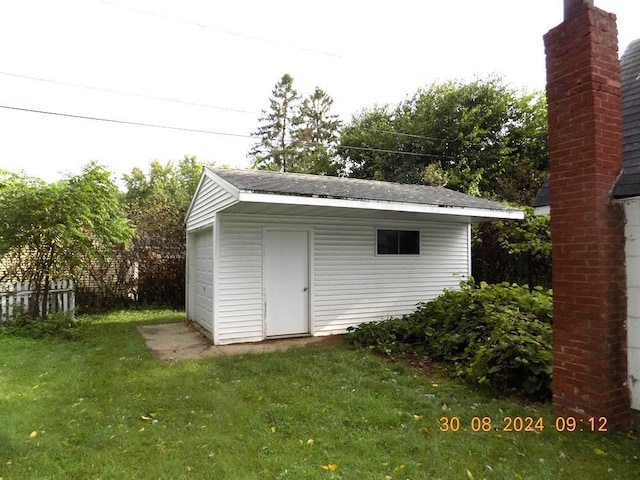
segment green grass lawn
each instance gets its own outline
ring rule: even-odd
[[[168,363],[152,359],[135,325],[182,320],[183,314],[168,312],[129,312],[100,317],[84,328],[81,339],[73,341],[34,340],[0,335],[0,479],[278,479],[636,479],[640,474],[640,441],[634,434],[555,432],[549,405],[530,405],[511,400],[495,399],[468,386],[439,377],[429,378],[401,364],[388,362],[363,351],[340,346],[317,346],[273,353],[223,357]],[[471,431],[472,417],[488,417],[494,426],[503,426],[503,417],[522,418],[542,418],[545,429],[529,432]],[[459,417],[460,430],[441,432],[441,417]]]

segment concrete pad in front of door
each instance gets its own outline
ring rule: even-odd
[[[203,358],[221,355],[228,355],[248,353],[258,353],[285,350],[292,347],[302,347],[317,344],[335,344],[342,343],[343,335],[334,335],[327,337],[305,337],[267,340],[262,342],[247,343],[219,346],[212,345],[210,339],[189,323],[170,323],[168,324],[144,325],[137,327],[148,347],[156,358],[163,360],[183,360]]]

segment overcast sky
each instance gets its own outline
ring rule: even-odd
[[[469,80],[496,73],[518,89],[532,90],[545,89],[545,75],[543,35],[562,21],[563,0],[420,0],[369,1],[239,0],[220,2],[200,0],[7,0],[0,2],[0,105],[13,109],[0,108],[0,167],[52,180],[67,172],[76,173],[91,160],[97,160],[120,177],[137,165],[145,170],[151,160],[179,160],[185,155],[195,155],[202,161],[247,168],[250,163],[246,154],[256,140],[248,137],[257,128],[259,112],[267,107],[272,88],[285,72],[291,74],[298,92],[307,96],[317,84],[334,98],[334,110],[345,122],[362,109],[377,104],[398,103],[422,86],[451,79]],[[618,15],[620,52],[640,34],[640,0],[595,0],[596,6]],[[21,109],[198,130],[202,133],[124,124],[17,110]]]

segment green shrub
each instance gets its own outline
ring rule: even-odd
[[[490,386],[503,392],[514,392],[537,398],[544,398],[550,395],[552,359],[551,348],[551,317],[552,299],[550,291],[546,292],[539,288],[530,291],[526,286],[510,285],[506,283],[491,285],[484,283],[477,285],[471,280],[461,283],[461,290],[449,290],[430,302],[421,304],[413,314],[377,323],[364,324],[350,330],[346,338],[350,343],[367,347],[379,353],[388,354],[410,352],[421,354],[453,365],[457,375],[470,381]]]
[[[32,338],[36,339],[49,338],[72,340],[79,337],[83,322],[77,320],[71,316],[62,312],[45,317],[47,318],[36,317],[22,313],[15,318],[0,322],[0,335],[8,335]]]

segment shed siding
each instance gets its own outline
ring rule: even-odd
[[[347,327],[364,322],[382,320],[391,315],[399,315],[414,311],[417,303],[433,298],[441,293],[444,288],[455,288],[468,273],[468,227],[466,223],[416,222],[400,222],[392,220],[353,219],[222,214],[218,218],[220,234],[218,300],[218,337],[220,344],[241,341],[258,341],[264,339],[263,308],[262,236],[264,227],[312,228],[311,296],[312,334],[321,335],[344,332]],[[375,256],[375,231],[376,227],[421,230],[421,256]]]
[[[221,210],[236,202],[236,199],[224,188],[207,177],[203,176],[199,191],[195,197],[194,203],[191,207],[187,220],[187,230],[191,231],[211,225],[214,221],[216,212]]]
[[[193,312],[189,312],[192,316],[191,320],[195,321],[207,330],[211,332],[213,323],[213,301],[214,297],[213,284],[213,229],[209,228],[200,231],[193,235],[193,241],[192,243],[196,260],[192,266],[194,271],[192,288],[193,300]]]
[[[263,290],[262,267],[262,226],[246,216],[238,219],[223,214],[218,217],[218,228],[220,229],[218,259],[218,283],[216,291],[218,295],[217,312],[218,316],[217,329],[217,337],[220,344],[240,341],[263,341],[263,307],[262,294]]]
[[[640,361],[640,198],[637,197],[624,201],[626,220],[625,228],[626,244],[627,298],[627,333],[628,343],[627,347],[629,384],[631,391],[631,405],[633,409],[640,410]]]
[[[350,326],[365,322],[380,320],[414,311],[417,303],[433,298],[442,293],[443,288],[455,288],[461,279],[457,274],[467,274],[467,226],[458,224],[426,223],[398,223],[390,221],[366,221],[362,222],[346,222],[342,225],[317,225],[315,232],[314,305],[314,334],[319,335],[343,332]],[[375,254],[375,228],[420,229],[421,245],[421,256],[388,255],[380,256]]]

